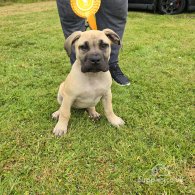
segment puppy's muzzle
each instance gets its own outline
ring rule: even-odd
[[[88,59],[92,65],[99,65],[101,61],[101,56],[98,54],[94,54],[96,55],[91,55]]]
[[[83,64],[81,68],[81,71],[85,73],[88,72],[101,72],[99,71],[105,72],[109,70],[108,62],[104,59],[103,55],[96,53],[92,54],[87,56],[86,57]]]

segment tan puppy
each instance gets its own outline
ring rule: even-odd
[[[70,56],[73,48],[75,48],[76,56],[76,60],[72,67],[72,68],[65,81],[61,83],[58,94],[58,101],[61,105],[58,111],[54,112],[52,116],[59,119],[53,131],[56,136],[60,136],[66,133],[69,119],[71,114],[71,107],[80,108],[86,108],[88,112],[90,117],[96,119],[100,117],[99,113],[96,112],[95,107],[102,97],[103,105],[106,117],[111,124],[118,127],[124,124],[124,121],[119,117],[114,114],[112,106],[112,96],[111,89],[112,79],[109,70],[109,61],[111,50],[111,43],[121,45],[119,36],[116,33],[109,29],[106,29],[102,31],[92,30],[84,32],[79,31],[75,32],[70,36],[67,39],[65,43],[65,48],[69,56]]]

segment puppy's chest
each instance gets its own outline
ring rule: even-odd
[[[100,100],[103,95],[108,91],[108,89],[105,85],[97,84],[99,85],[95,85],[91,84],[93,85],[88,85],[84,86],[82,91],[80,92],[76,98],[74,103],[73,106],[79,108],[84,108],[96,106],[96,105]]]

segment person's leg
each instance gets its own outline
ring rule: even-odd
[[[73,11],[70,4],[70,0],[57,0],[57,4],[58,10],[59,15],[62,28],[64,35],[65,39],[66,38],[72,34],[73,32],[78,31],[85,31],[85,20],[77,16]],[[72,52],[70,59],[71,60],[71,64],[73,64],[76,58],[74,52]]]
[[[107,0],[102,0],[100,8],[97,13],[96,16],[97,26],[99,30],[102,30],[106,28],[110,28],[111,29],[119,35],[121,39],[122,39],[125,27],[127,17],[128,9],[128,0],[111,0],[113,1]],[[109,63],[110,67],[110,71],[113,79],[118,83],[122,85],[128,85],[129,81],[127,77],[123,74],[118,65],[118,59],[119,51],[120,47],[117,45],[112,45],[112,50],[110,59]]]

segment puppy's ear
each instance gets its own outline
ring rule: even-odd
[[[64,46],[65,49],[69,57],[71,55],[72,47],[73,44],[80,38],[82,31],[77,31],[73,33],[66,39]]]
[[[121,45],[121,41],[119,35],[118,37],[118,33],[117,35],[113,30],[109,29],[104,29],[103,31],[108,38],[109,38],[112,43],[119,45]]]

